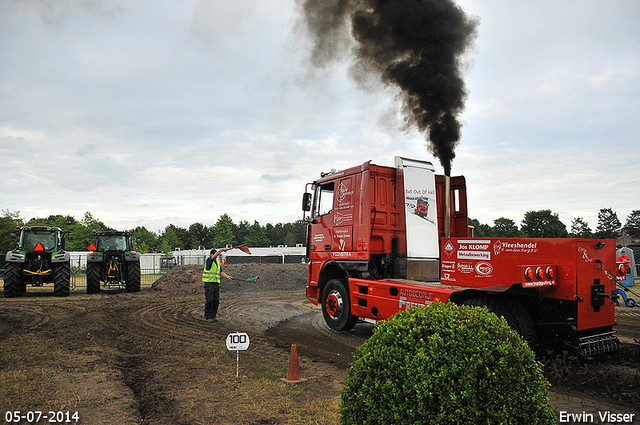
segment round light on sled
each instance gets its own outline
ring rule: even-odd
[[[555,272],[553,268],[554,267],[548,266],[545,273],[547,278],[551,280],[553,280],[555,276]]]
[[[536,273],[536,278],[539,280],[543,280],[545,277],[545,272],[543,268],[541,267],[537,267],[536,270],[535,275]]]
[[[622,276],[626,274],[626,267],[624,263],[619,263],[617,267],[618,274]]]
[[[524,272],[526,280],[529,281],[533,280],[534,274],[534,272],[532,268],[531,267],[527,267]]]

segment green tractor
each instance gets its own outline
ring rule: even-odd
[[[90,252],[87,257],[87,294],[100,293],[101,286],[107,288],[124,286],[127,292],[140,292],[141,277],[140,262],[140,253],[134,251],[132,231],[104,231],[98,232],[94,231],[95,240],[89,247]]]
[[[20,233],[19,240],[16,247],[11,251],[7,252],[4,275],[4,297],[18,297],[25,293],[27,285],[36,286],[42,286],[46,283],[54,283],[54,296],[68,296],[70,292],[70,254],[65,249],[65,237],[71,240],[72,234],[59,228],[43,226],[19,227]],[[12,232],[11,237],[16,238],[18,233]]]

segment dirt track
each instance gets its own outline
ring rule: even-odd
[[[305,417],[313,416],[315,406],[329,406],[333,410],[354,350],[372,334],[374,325],[358,324],[351,332],[335,333],[326,328],[319,309],[307,301],[304,294],[306,271],[303,265],[248,265],[228,265],[225,271],[236,278],[261,277],[256,283],[224,282],[221,292],[220,323],[212,324],[203,320],[203,292],[200,280],[200,267],[180,266],[157,282],[152,289],[136,294],[117,293],[89,296],[79,293],[63,299],[28,293],[21,299],[0,299],[0,379],[11,384],[0,392],[1,411],[33,409],[78,410],[84,424],[96,424],[305,423]],[[553,392],[607,403],[614,411],[640,414],[640,351],[639,347],[640,309],[624,309],[618,315],[619,333],[624,343],[620,356],[580,364],[568,356],[542,359]],[[303,377],[310,378],[309,383],[294,390],[279,382],[278,376],[250,376],[264,383],[263,392],[256,396],[256,387],[246,388],[242,379],[235,381],[235,356],[225,351],[224,339],[232,331],[247,332],[252,340],[250,350],[242,354],[243,361],[259,370],[266,361],[285,375],[291,344],[297,344]],[[335,414],[315,418],[321,423],[335,423]],[[273,404],[274,391],[292,403]],[[33,399],[23,399],[25,392]]]

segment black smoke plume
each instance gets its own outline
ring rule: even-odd
[[[306,27],[314,38],[313,65],[323,66],[340,55],[349,44],[345,37],[350,37],[356,41],[353,51],[356,60],[350,73],[377,73],[383,83],[398,86],[402,93],[402,108],[406,124],[414,126],[428,138],[430,151],[440,160],[446,174],[450,175],[451,163],[455,155],[454,151],[460,139],[461,125],[458,118],[464,108],[467,92],[462,76],[464,66],[462,56],[473,44],[477,35],[478,17],[468,17],[460,7],[450,0],[300,0]]]

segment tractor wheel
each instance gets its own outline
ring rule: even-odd
[[[70,263],[67,262],[63,263],[57,263],[53,265],[54,294],[56,296],[69,296],[70,290]]]
[[[26,286],[22,282],[22,268],[19,264],[7,262],[5,266],[3,281],[4,279],[4,297],[16,297],[21,296],[25,292],[22,287]]]
[[[86,276],[87,294],[92,294],[100,292],[100,274],[101,264],[96,262],[87,264]]]
[[[485,307],[492,313],[499,317],[504,317],[510,327],[521,335],[533,351],[536,347],[536,334],[534,322],[527,310],[520,304],[516,301],[503,297],[477,297],[466,300],[461,304],[479,307]]]
[[[338,331],[343,331],[351,329],[355,326],[358,319],[350,315],[350,300],[346,282],[342,279],[330,279],[324,289],[322,297],[322,309],[325,322],[332,329]]]
[[[139,292],[141,285],[141,277],[140,264],[137,260],[136,262],[130,262],[126,263],[126,273],[125,284],[127,292]]]

